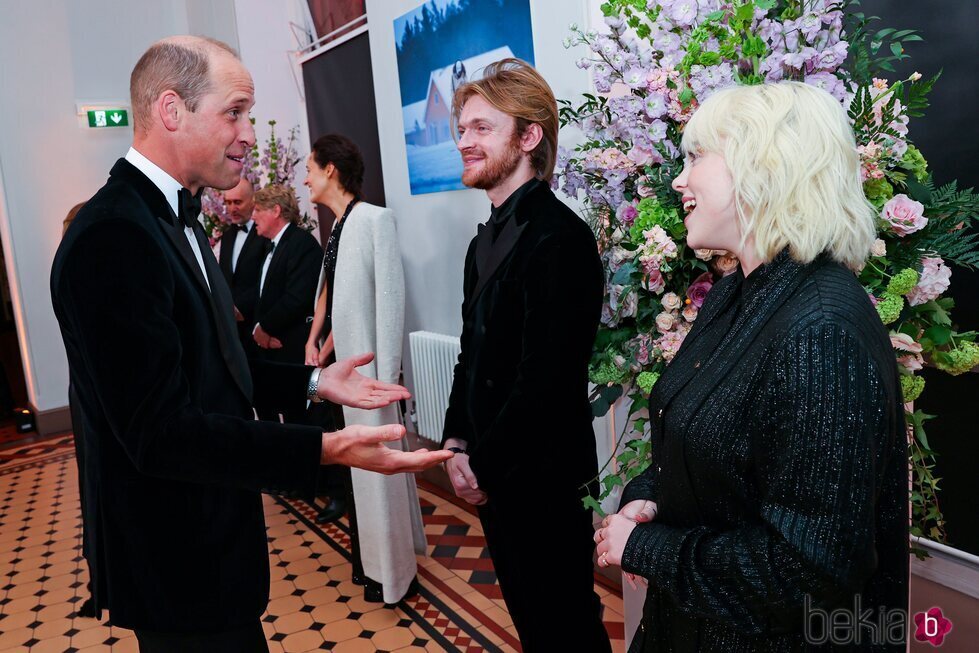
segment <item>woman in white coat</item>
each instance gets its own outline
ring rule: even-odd
[[[340,359],[354,352],[374,351],[375,361],[361,368],[362,374],[395,383],[400,374],[404,323],[404,284],[402,263],[393,211],[358,200],[364,172],[362,156],[356,145],[344,136],[332,134],[317,139],[308,158],[305,184],[310,188],[311,200],[329,207],[337,217],[326,250],[316,296],[315,314],[306,348],[307,364],[319,365],[334,353]],[[366,578],[365,599],[394,605],[416,589],[416,553],[425,555],[426,543],[414,476],[407,474],[388,476],[353,469],[352,480],[362,562]],[[378,425],[398,421],[398,404],[371,411],[343,407],[344,424]],[[388,445],[408,450],[406,440]]]

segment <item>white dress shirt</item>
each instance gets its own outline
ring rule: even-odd
[[[124,158],[141,172],[160,189],[176,216],[182,225],[179,208],[179,195],[182,185],[166,172],[131,146]],[[202,253],[196,237],[190,227],[184,226],[183,230],[198,263],[205,281],[210,289],[210,285],[205,266]]]
[[[289,227],[289,223],[288,223],[280,229],[280,230],[272,240],[272,247],[268,253],[263,264],[260,282],[260,298],[263,291],[267,273],[274,254],[274,250],[278,245],[285,230]]]
[[[246,231],[242,232],[240,230],[236,232],[236,237],[232,254],[232,260],[231,265],[233,274],[236,270],[236,266],[245,242],[249,234],[254,227],[254,220],[249,220],[244,226]]]

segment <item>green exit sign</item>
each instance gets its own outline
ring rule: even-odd
[[[87,111],[88,121],[88,127],[93,128],[124,127],[129,125],[128,116],[128,111],[124,109],[100,109]]]

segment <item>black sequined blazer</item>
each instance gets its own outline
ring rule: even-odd
[[[795,263],[785,250],[774,261],[755,270],[746,280],[739,271],[718,282],[709,294],[695,325],[650,396],[653,451],[651,467],[626,487],[621,504],[640,498],[657,501],[659,512],[654,522],[638,525],[628,540],[621,567],[650,580],[642,623],[629,651],[796,651],[822,646],[836,651],[845,647],[824,642],[826,620],[820,615],[837,608],[872,610],[906,609],[908,579],[908,484],[905,427],[898,375],[888,336],[865,292],[851,272],[823,256],[807,266]],[[865,625],[859,650],[905,650],[884,643],[884,628],[876,635]],[[884,613],[895,637],[894,622],[903,629],[903,612]]]

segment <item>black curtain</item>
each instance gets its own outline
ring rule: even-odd
[[[303,73],[311,143],[326,133],[339,133],[351,139],[360,148],[365,164],[365,175],[361,199],[376,205],[384,206],[384,191],[368,34],[366,32],[312,59],[303,65]],[[317,205],[322,243],[326,242],[336,216],[325,206]]]
[[[862,0],[860,7],[865,14],[880,16],[876,28],[918,29],[925,42],[907,44],[908,59],[896,66],[898,72],[891,80],[905,78],[916,70],[926,77],[943,72],[931,95],[931,105],[924,118],[911,120],[909,136],[927,160],[937,186],[958,179],[960,188],[975,188],[979,179],[979,131],[976,127],[976,108],[979,104],[979,80],[974,72],[979,56],[979,41],[974,34],[979,21],[979,4],[972,2],[944,2],[938,7],[935,3],[900,0]],[[925,424],[930,444],[940,454],[935,472],[941,479],[939,501],[946,518],[949,544],[979,556],[979,479],[975,472],[979,449],[979,374],[969,372],[955,378],[936,370],[925,370],[926,389],[915,407],[939,417]],[[979,272],[953,267],[950,294],[957,303],[952,317],[961,331],[979,329]]]

